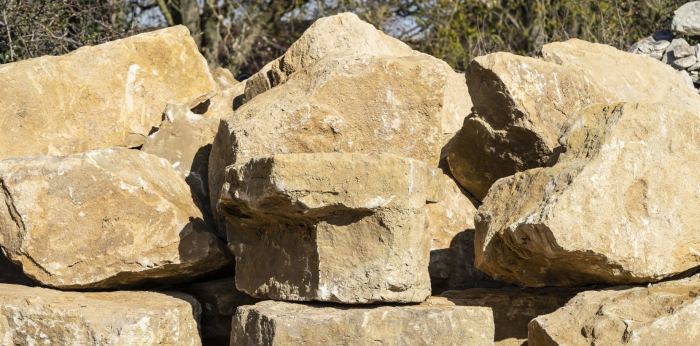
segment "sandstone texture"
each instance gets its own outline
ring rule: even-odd
[[[209,218],[208,164],[211,148],[219,123],[218,119],[204,117],[191,111],[187,106],[170,104],[166,108],[163,121],[160,125],[158,131],[147,137],[141,149],[145,152],[167,159],[171,164],[184,178],[192,191],[192,195],[196,198],[197,204],[203,209],[205,218]]]
[[[451,305],[442,298],[432,298],[427,302],[420,305],[361,307],[342,307],[306,305],[282,302],[265,301],[252,306],[245,306],[238,309],[233,319],[231,345],[253,346],[280,345],[484,345],[493,345],[493,317],[489,308],[483,307],[464,307]]]
[[[201,210],[196,206],[189,187],[167,160],[135,150],[115,148],[104,149],[63,157],[45,156],[0,160],[0,247],[13,262],[20,264],[27,275],[45,285],[62,288],[105,288],[135,284],[150,280],[169,280],[186,278],[221,268],[228,260],[225,248],[204,224]]]
[[[136,137],[145,137],[152,127],[160,124],[161,114],[167,103],[181,103],[193,107],[213,94],[215,86],[207,65],[185,27],[179,26],[142,34],[92,47],[84,47],[64,56],[47,56],[0,66],[0,158],[17,157],[46,154],[66,155],[109,146],[127,146]]]
[[[0,284],[0,343],[6,345],[201,345],[197,327],[200,305],[190,297],[148,292],[112,292],[90,293],[63,292],[41,288],[32,288],[16,285]]]
[[[596,291],[588,291],[580,293],[562,308],[552,313],[535,318],[529,325],[528,341],[529,345],[618,345],[622,344],[635,345],[695,345],[700,343],[700,330],[697,326],[697,322],[700,317],[700,277],[696,275],[690,278],[633,288],[619,287]]]
[[[386,154],[327,153],[323,154],[286,154],[252,160],[246,164],[229,168],[219,210],[231,225],[228,235],[230,245],[236,256],[236,286],[244,292],[260,298],[305,301],[311,300],[350,303],[393,302],[421,302],[431,294],[428,269],[430,237],[425,228],[425,205],[435,192],[433,171],[420,161]]]
[[[576,290],[558,288],[530,289],[508,288],[489,289],[479,288],[448,291],[440,294],[453,305],[467,307],[485,307],[491,310],[494,321],[494,343],[499,346],[520,346],[528,342],[528,324],[533,318],[556,311],[563,306],[576,294]]]
[[[239,291],[235,287],[235,281],[232,277],[215,280],[200,282],[177,287],[177,290],[188,294],[194,297],[201,305],[201,319],[200,328],[203,345],[224,345],[228,344],[231,333],[231,321],[237,307],[244,305],[251,305],[256,303],[255,299]]]
[[[674,13],[672,24],[672,29],[677,32],[690,36],[700,36],[700,1],[690,1],[679,7]]]
[[[593,106],[584,111],[561,139],[565,152],[553,167],[532,169],[498,181],[491,189],[477,215],[475,247],[477,267],[499,279],[528,286],[571,285],[594,283],[624,284],[653,282],[699,266],[700,259],[697,255],[700,247],[700,198],[695,187],[700,186],[700,178],[696,173],[700,167],[699,115],[665,104],[614,104]]]
[[[527,169],[546,165],[557,146],[562,127],[579,109],[593,103],[606,101],[606,97],[593,81],[581,78],[583,72],[577,68],[570,68],[536,59],[505,53],[495,53],[475,58],[469,65],[467,73],[469,88],[474,105],[474,112],[465,120],[462,128],[449,144],[447,159],[451,172],[459,184],[479,200],[484,198],[489,188],[496,180]]]

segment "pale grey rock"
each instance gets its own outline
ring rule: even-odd
[[[683,5],[674,11],[674,16],[672,22],[672,30],[690,36],[696,36],[700,35],[700,1],[692,1]]]

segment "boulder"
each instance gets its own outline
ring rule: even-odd
[[[443,298],[436,297],[421,305],[357,307],[349,307],[317,306],[283,302],[266,301],[250,306],[239,307],[234,317],[230,345],[252,346],[283,345],[369,345],[373,344],[394,345],[493,345],[494,326],[491,310],[485,307],[464,307],[451,305]]]
[[[700,156],[699,115],[665,104],[614,104],[596,105],[584,110],[562,138],[563,153],[554,166],[529,170],[497,181],[477,213],[475,242],[477,267],[496,278],[526,286],[563,286],[594,283],[620,284],[654,282],[699,266],[700,232],[700,196],[695,187],[700,186]]]
[[[189,187],[167,160],[135,150],[115,148],[98,150],[64,157],[43,156],[0,161],[0,239],[0,246],[12,261],[21,265],[26,274],[44,285],[61,288],[108,288],[136,285],[148,280],[167,281],[188,278],[221,268],[230,260],[226,249],[204,224],[202,213],[193,200]]]
[[[199,304],[190,297],[182,295],[165,294],[153,292],[109,292],[91,293],[63,292],[41,288],[32,288],[18,285],[0,284],[0,342],[4,345],[32,345],[36,344],[61,345],[201,345],[197,325],[200,312]]]
[[[198,205],[202,208],[205,219],[210,219],[208,181],[208,165],[211,148],[219,123],[219,119],[209,118],[191,112],[188,106],[169,104],[164,113],[164,119],[157,131],[147,137],[141,149],[143,151],[167,159],[170,163],[181,175],[187,182]]]
[[[226,345],[230,339],[232,318],[238,306],[255,304],[256,300],[236,289],[233,277],[190,284],[175,288],[192,296],[201,304],[202,310],[200,327],[203,345]]]
[[[583,71],[581,78],[595,81],[604,92],[607,99],[613,102],[663,102],[674,99],[684,99],[678,105],[688,104],[689,108],[698,109],[698,95],[692,84],[685,81],[681,73],[665,63],[634,54],[628,53],[607,45],[592,43],[577,39],[571,39],[563,42],[557,42],[544,45],[542,49],[542,59],[570,68],[577,67]],[[670,45],[666,50],[673,50]]]
[[[690,36],[700,36],[700,1],[689,1],[674,11],[674,15],[672,21],[672,30],[679,33]]]
[[[222,121],[212,148],[209,166],[209,180],[211,204],[216,206],[223,184],[225,167],[235,163],[245,163],[252,158],[285,153],[340,152],[389,153],[425,161],[433,167],[437,167],[443,142],[441,122],[445,80],[433,58],[418,56],[400,58],[363,56],[344,58],[331,58],[319,61],[306,70],[296,72],[285,83],[257,96],[236,110],[233,117]]]
[[[137,138],[144,138],[152,128],[160,123],[162,111],[168,103],[179,103],[193,107],[211,96],[215,86],[207,65],[185,27],[178,26],[138,35],[92,47],[83,47],[67,55],[36,58],[0,66],[0,129],[3,134],[0,138],[0,158],[40,155],[66,155],[109,146],[138,146]]]
[[[252,159],[248,163],[229,167],[219,209],[231,226],[228,232],[229,243],[236,257],[236,285],[238,289],[255,297],[283,300],[353,303],[391,302],[422,302],[431,294],[428,270],[430,237],[425,228],[425,205],[427,200],[435,200],[436,189],[431,182],[433,171],[420,161],[386,154],[379,155],[350,153],[314,154],[281,154],[266,158]]]
[[[494,341],[497,346],[520,346],[526,344],[528,340],[528,324],[533,318],[546,314],[551,313],[565,305],[577,292],[573,289],[551,288],[532,289],[504,288],[497,289],[471,288],[473,289],[446,291],[439,296],[448,300],[452,305],[467,307],[486,307],[491,310],[495,325]]]
[[[689,278],[649,285],[645,287],[615,287],[603,290],[582,292],[561,308],[552,313],[535,318],[529,323],[528,341],[529,345],[615,345],[620,344],[643,345],[696,345],[700,343],[700,330],[697,325],[700,314],[700,275]]]
[[[462,128],[449,144],[446,157],[452,174],[463,187],[479,200],[484,198],[489,188],[496,180],[530,168],[544,166],[549,162],[561,133],[561,128],[579,109],[593,103],[606,101],[606,97],[592,80],[581,79],[583,72],[576,68],[566,67],[532,58],[519,56],[508,53],[495,53],[475,58],[470,64],[467,73],[468,85],[475,111],[465,120]]]

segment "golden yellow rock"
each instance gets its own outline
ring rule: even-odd
[[[0,158],[29,156],[42,154],[65,155],[111,146],[125,146],[131,142],[127,140],[131,134],[143,136],[160,123],[161,114],[167,103],[180,103],[192,107],[213,95],[215,86],[207,65],[185,27],[178,26],[134,36],[92,47],[84,47],[64,56],[47,56],[0,66]]]
[[[153,281],[164,282],[188,278],[221,268],[230,260],[226,249],[204,224],[202,212],[196,205],[188,186],[167,160],[135,150],[117,148],[99,150],[63,157],[43,156],[19,159],[0,160],[0,247],[13,262],[21,264],[26,274],[44,285],[61,288],[109,288]]]
[[[197,325],[200,313],[200,305],[191,296],[132,291],[88,293],[64,292],[41,288],[33,288],[17,285],[0,284],[0,343],[4,345],[31,345],[35,344],[62,345],[179,345],[195,346],[201,345]]]
[[[535,318],[528,326],[528,345],[536,346],[565,345],[577,346],[592,345],[616,345],[620,344],[639,345],[696,345],[700,343],[700,328],[696,328],[700,315],[700,276],[696,275],[690,278],[674,281],[669,281],[644,287],[618,287],[597,291],[588,291],[580,293],[562,308],[552,313]]]
[[[614,104],[590,106],[562,137],[564,152],[555,166],[529,170],[498,181],[492,188],[480,208],[476,219],[476,266],[498,279],[528,286],[561,286],[600,283],[616,284],[653,282],[700,266],[700,211],[699,176],[700,164],[700,115],[668,104]]]

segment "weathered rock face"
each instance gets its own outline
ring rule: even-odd
[[[210,151],[219,123],[219,119],[207,118],[191,112],[187,106],[170,104],[166,108],[163,121],[159,127],[159,130],[146,138],[142,151],[167,159],[171,164],[183,177],[191,188],[193,197],[195,197],[198,205],[203,209],[205,218],[209,218],[208,167]]]
[[[292,44],[284,55],[269,63],[260,71],[249,78],[245,92],[246,102],[269,89],[285,82],[290,75],[311,66],[321,59],[330,56],[397,56],[425,55],[411,49],[408,45],[377,30],[372,25],[361,20],[354,13],[343,13],[336,15],[319,19],[312,24],[297,41]]]
[[[491,189],[479,210],[476,220],[476,266],[497,278],[527,286],[570,285],[601,282],[614,284],[653,282],[700,265],[696,249],[700,248],[700,197],[694,187],[700,186],[700,178],[696,173],[700,168],[699,135],[700,119],[697,115],[662,104],[616,104],[608,106],[597,105],[585,110],[561,140],[566,152],[553,167],[532,169],[498,181]]]
[[[238,306],[255,304],[256,300],[236,289],[233,277],[191,284],[178,287],[177,289],[193,296],[202,306],[201,325],[202,344],[206,345],[226,345],[230,339],[231,331],[231,320]]]
[[[63,56],[48,56],[0,66],[0,129],[3,134],[0,138],[0,158],[28,156],[45,154],[66,155],[103,147],[133,145],[132,138],[147,135],[151,128],[159,124],[162,111],[169,102],[194,106],[209,97],[214,92],[214,84],[205,60],[199,53],[186,28],[177,26],[91,47],[82,48]]]
[[[484,198],[489,188],[496,180],[530,168],[546,165],[552,155],[563,125],[580,109],[590,104],[607,100],[593,81],[581,78],[581,70],[535,59],[506,53],[495,53],[475,58],[470,64],[467,73],[469,88],[474,106],[474,113],[465,120],[462,128],[449,145],[447,159],[451,172],[460,185],[480,200]]]
[[[339,308],[266,301],[250,306],[239,307],[233,320],[231,339],[231,345],[368,345],[377,343],[387,345],[493,345],[493,317],[490,309],[483,307],[463,307],[451,305],[442,298],[435,297],[420,305]]]
[[[43,288],[30,288],[25,286],[0,284],[0,343],[7,345],[26,345],[41,344],[74,345],[201,345],[197,327],[200,310],[199,304],[193,299],[184,295],[180,297],[152,292],[115,292],[93,293],[62,292]]]
[[[251,160],[248,164],[229,167],[219,209],[231,226],[228,233],[230,244],[236,256],[236,285],[240,290],[259,298],[305,301],[311,300],[350,303],[391,302],[421,302],[431,294],[428,267],[430,238],[425,229],[425,200],[435,200],[436,187],[432,183],[432,171],[419,161],[385,154],[381,155],[328,153],[324,154],[289,154]]]
[[[528,341],[528,323],[535,317],[553,312],[563,306],[577,293],[575,290],[558,288],[528,289],[509,288],[493,289],[474,288],[475,289],[447,291],[440,295],[456,306],[473,307],[487,307],[491,309],[493,316],[495,329],[494,340],[496,345],[503,346],[510,345],[519,346]]]
[[[603,91],[610,102],[640,102],[651,103],[679,99],[683,99],[678,105],[688,104],[689,108],[697,109],[698,101],[697,91],[692,87],[692,83],[688,83],[680,73],[664,63],[635,54],[622,51],[610,46],[592,43],[576,39],[572,39],[562,42],[551,43],[543,46],[541,54],[544,60],[552,62],[568,68],[578,68],[583,71],[581,78],[595,81]]]
[[[194,203],[189,187],[167,160],[134,150],[116,148],[99,150],[65,157],[44,156],[0,161],[0,246],[12,261],[21,264],[25,273],[45,285],[62,288],[107,288],[124,285],[132,285],[147,280],[169,280],[186,278],[222,267],[228,260],[224,246],[203,224],[201,212]]]
[[[234,117],[223,122],[212,148],[209,171],[209,182],[212,205],[216,205],[224,181],[223,174],[225,167],[234,163],[246,163],[250,158],[284,153],[342,152],[391,153],[424,161],[437,168],[442,144],[441,116],[445,79],[432,58],[418,57],[399,58],[379,57],[350,57],[319,61],[308,70],[295,73],[284,84],[259,95],[236,110]]]
[[[690,1],[676,9],[672,22],[672,29],[677,32],[690,36],[700,36],[700,1]]]
[[[529,323],[528,344],[533,345],[613,345],[620,344],[643,345],[695,345],[700,343],[700,329],[696,328],[700,315],[700,277],[696,276],[687,279],[672,281],[641,287],[630,288],[618,287],[608,290],[582,292],[570,301],[562,308],[550,314],[538,317]]]

